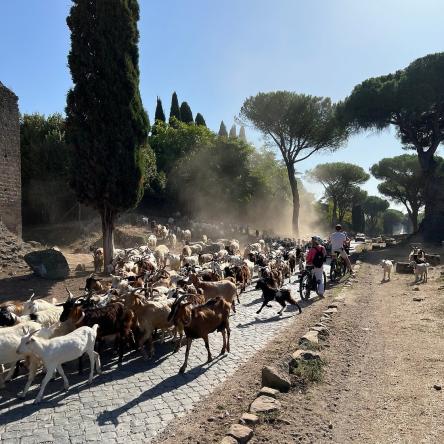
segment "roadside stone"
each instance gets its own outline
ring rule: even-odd
[[[310,328],[310,331],[314,331],[318,332],[318,335],[324,338],[326,338],[328,337],[330,333],[328,329],[324,326],[320,327],[321,326],[315,326]]]
[[[330,303],[332,304],[329,304],[327,308],[329,309],[332,308],[336,308],[336,309],[338,308],[338,304],[334,303]]]
[[[277,400],[268,396],[260,396],[254,400],[250,407],[250,413],[270,413],[281,409],[281,403]]]
[[[247,424],[254,425],[255,425],[259,422],[259,418],[257,415],[249,413],[243,413],[240,420],[242,423],[242,421]]]
[[[220,444],[236,444],[239,442],[236,439],[231,436],[226,436],[221,440]]]
[[[292,360],[314,360],[321,359],[321,357],[320,353],[313,351],[309,350],[297,349],[292,355]]]
[[[246,426],[239,424],[232,424],[229,430],[228,435],[231,436],[237,440],[237,442],[241,443],[242,444],[246,443],[252,438],[253,434],[253,430],[250,428]]]
[[[311,330],[308,332],[303,336],[299,339],[299,345],[303,347],[317,346],[319,343],[319,336],[318,338],[319,333],[317,331]]]
[[[283,392],[287,392],[290,388],[291,384],[288,375],[281,370],[276,367],[272,366],[265,366],[262,370],[262,385],[267,387],[274,388],[278,390]]]
[[[264,395],[265,396],[269,396],[273,398],[277,398],[276,397],[279,392],[280,391],[275,389],[268,387],[265,386],[260,389],[258,396]]]
[[[424,298],[422,297],[415,297],[414,296],[413,301],[420,302],[424,300]]]
[[[323,314],[327,314],[329,315],[337,312],[337,308],[329,308],[323,312],[325,313]]]
[[[419,287],[415,287],[414,286],[413,291],[420,291],[420,288]]]
[[[86,266],[83,264],[78,264],[75,269],[76,272],[85,272],[86,270]]]
[[[436,384],[433,386],[435,390],[440,391],[442,388],[442,386],[438,384]]]

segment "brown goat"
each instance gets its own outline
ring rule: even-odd
[[[185,356],[185,360],[179,372],[183,374],[187,366],[192,340],[200,338],[204,340],[208,355],[207,363],[213,360],[209,346],[208,335],[216,330],[222,333],[223,341],[223,345],[220,355],[230,351],[230,336],[229,317],[231,304],[226,300],[221,297],[211,299],[204,304],[193,307],[191,302],[184,302],[182,297],[177,299],[173,305],[169,318],[176,326],[183,325],[187,342]]]
[[[232,305],[233,312],[236,312],[235,307],[235,299],[237,295],[237,290],[236,285],[232,282],[226,279],[216,282],[204,282],[199,280],[198,276],[194,274],[190,274],[190,280],[194,285],[198,289],[202,290],[206,300],[208,300],[220,296]]]

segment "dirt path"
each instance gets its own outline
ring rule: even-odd
[[[368,263],[364,263],[353,286],[344,291],[345,300],[330,325],[331,334],[328,345],[320,352],[327,363],[322,383],[314,384],[305,392],[294,389],[289,393],[279,395],[284,408],[278,419],[255,426],[254,437],[250,442],[309,443],[444,443],[444,425],[442,421],[444,410],[443,390],[434,389],[434,385],[444,386],[444,280],[441,274],[444,267],[436,267],[429,271],[429,283],[412,285],[415,276],[394,274],[391,282],[381,283],[382,271],[377,262],[385,255],[393,258],[405,256],[405,251],[388,251],[367,255]],[[211,399],[208,404],[196,411],[192,422],[188,416],[176,430],[171,430],[175,437],[182,436],[181,442],[220,442],[221,422],[227,431],[227,424],[238,421],[240,415],[228,418],[215,409]],[[243,394],[237,404],[248,405],[245,398],[254,399],[255,393],[244,389],[252,384],[244,382],[247,374],[258,381],[259,369],[253,366],[242,373],[244,384],[236,378],[219,394],[218,403],[230,412],[236,411],[234,392]],[[192,440],[183,437],[192,435]],[[414,302],[413,298],[424,298]]]
[[[441,385],[444,381],[444,310],[443,291],[438,292],[440,267],[431,271],[428,284],[412,286],[413,275],[395,275],[390,283],[381,284],[381,271],[379,267],[367,265],[362,271],[362,282],[347,298],[349,306],[337,320],[337,328],[341,330],[330,346],[341,353],[348,336],[353,335],[356,345],[343,379],[332,366],[326,382],[337,388],[336,406],[332,405],[333,442],[347,442],[352,441],[389,443],[393,442],[443,442],[444,426],[441,419],[444,408],[442,391],[435,390],[434,384]],[[414,301],[413,298],[425,298],[421,301]],[[343,367],[344,363],[342,358],[338,364]],[[360,322],[351,322],[351,317]],[[415,286],[421,290],[414,291]]]

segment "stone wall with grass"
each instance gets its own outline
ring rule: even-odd
[[[0,82],[0,220],[13,233],[21,236],[22,229],[21,206],[21,172],[20,149],[20,132],[19,119],[18,100],[17,96]]]

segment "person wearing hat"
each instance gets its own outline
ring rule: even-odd
[[[316,291],[321,298],[324,294],[325,288],[324,289],[323,268],[323,264],[325,261],[327,255],[325,247],[322,244],[322,239],[318,236],[312,236],[311,248],[310,248],[306,258],[306,266],[313,266],[313,272],[317,281],[318,286]]]
[[[331,247],[331,252],[337,254],[343,258],[346,264],[348,270],[352,275],[352,269],[350,260],[345,250],[345,246],[349,239],[346,234],[342,230],[342,226],[338,223],[335,228],[335,232],[330,235]]]

